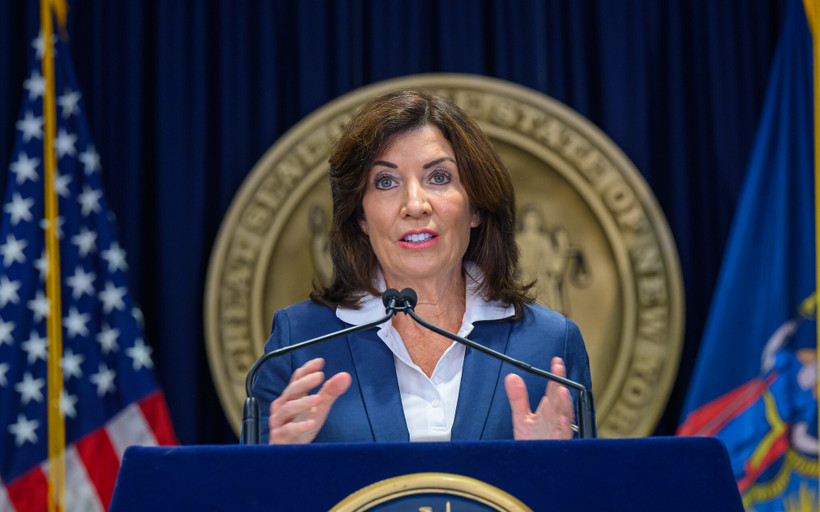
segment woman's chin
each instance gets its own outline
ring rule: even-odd
[[[427,287],[451,284],[453,280],[453,274],[460,275],[461,262],[456,268],[449,270],[443,270],[447,267],[442,264],[431,263],[428,259],[424,264],[409,266],[403,269],[399,269],[395,272],[391,272],[382,268],[389,287],[399,288],[417,286],[423,286]]]

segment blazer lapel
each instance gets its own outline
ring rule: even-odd
[[[357,381],[371,428],[376,442],[393,442],[410,441],[403,410],[392,352],[378,336],[376,330],[368,330],[348,336],[348,341],[354,364]]]
[[[480,440],[499,381],[502,362],[486,354],[481,353],[468,347],[466,350],[458,401],[452,432],[451,440]],[[478,322],[468,338],[484,346],[502,353],[506,352],[511,322]]]

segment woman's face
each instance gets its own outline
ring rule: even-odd
[[[439,283],[446,283],[461,271],[462,260],[468,246],[471,228],[480,225],[480,216],[472,206],[460,178],[453,149],[439,129],[433,126],[426,127],[396,135],[376,158],[369,172],[367,187],[363,199],[363,218],[360,222],[361,229],[368,237],[388,285],[394,287],[422,279],[445,279]]]

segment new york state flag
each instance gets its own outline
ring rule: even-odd
[[[773,64],[760,126],[711,307],[685,409],[685,420],[677,432],[682,435],[706,435],[719,437],[727,447],[744,505],[748,511],[767,512],[818,511],[818,417],[817,314],[814,198],[814,145],[812,39],[808,21],[820,14],[811,10],[812,2],[788,1],[785,19]]]

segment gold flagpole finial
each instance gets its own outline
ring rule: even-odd
[[[64,42],[68,40],[68,35],[66,27],[67,23],[68,5],[67,0],[45,0],[51,12],[53,12],[56,17],[61,38]]]

